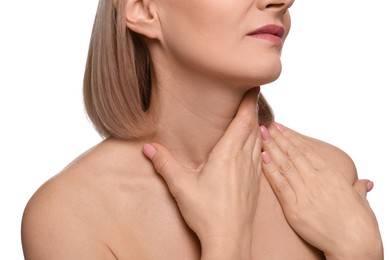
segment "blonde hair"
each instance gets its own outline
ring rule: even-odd
[[[133,32],[126,26],[124,14],[126,1],[119,0],[115,8],[113,0],[100,0],[93,28],[89,49],[84,77],[83,91],[85,108],[88,116],[99,134],[104,137],[113,137],[123,139],[131,139],[143,137],[151,133],[151,123],[146,114],[150,102],[151,88],[151,62],[147,47],[141,36]],[[267,125],[273,121],[273,114],[271,108],[261,94],[258,101],[259,107],[259,121]]]

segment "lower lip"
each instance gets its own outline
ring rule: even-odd
[[[250,35],[253,37],[270,41],[271,42],[278,46],[282,46],[283,44],[283,42],[281,38],[272,34],[256,34],[254,35]]]

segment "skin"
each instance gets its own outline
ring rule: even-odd
[[[266,8],[266,1],[255,1],[251,0],[241,1],[207,1],[185,1],[171,0],[151,2],[150,7],[154,12],[150,11],[149,30],[145,29],[145,22],[140,29],[128,19],[130,28],[149,37],[149,49],[152,56],[156,85],[153,89],[150,114],[157,119],[156,133],[152,140],[165,144],[177,159],[191,167],[196,166],[205,160],[218,139],[222,136],[230,123],[245,92],[252,88],[275,80],[281,72],[280,47],[266,41],[247,36],[249,32],[268,24],[276,24],[283,25],[286,31],[285,38],[290,27],[290,18],[287,9],[292,4],[292,0],[270,1],[271,4],[280,4],[276,7],[272,5]],[[186,125],[182,121],[177,118],[186,118]],[[199,135],[198,133],[207,131],[207,135]],[[194,126],[199,131],[194,131]]]
[[[272,140],[261,140],[255,110],[256,90],[248,91],[255,86],[271,82],[279,76],[281,68],[280,57],[281,47],[246,35],[255,29],[269,23],[283,25],[287,33],[291,23],[287,10],[293,3],[289,0],[207,0],[167,0],[163,1],[145,0],[128,0],[126,10],[127,26],[145,37],[153,62],[154,85],[149,113],[156,121],[155,133],[144,140],[126,141],[109,138],[83,154],[57,175],[44,184],[33,196],[26,207],[22,225],[22,241],[26,259],[297,259],[324,259],[324,253],[315,247],[325,250],[321,241],[313,246],[309,244],[315,232],[300,237],[289,222],[284,207],[264,169],[269,169],[262,163],[261,149],[267,149],[266,143]],[[333,146],[298,134],[350,185],[358,178],[352,161],[345,153]],[[266,165],[279,165],[278,157],[273,156],[273,162]],[[365,196],[365,184],[359,188]],[[272,156],[271,150],[266,150]]]
[[[383,249],[377,221],[366,198],[366,192],[356,185],[352,187],[340,172],[330,164],[303,138],[293,131],[274,122],[269,130],[261,126],[261,135],[264,141],[263,164],[263,170],[281,204],[285,216],[288,222],[301,237],[311,244],[324,251],[327,259],[383,259]]]

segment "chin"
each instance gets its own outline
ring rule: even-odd
[[[271,66],[268,64],[265,66],[253,67],[247,70],[247,72],[246,77],[241,79],[241,85],[243,84],[249,86],[258,86],[268,84],[273,82],[278,79],[281,74],[282,70],[282,66],[280,60]]]
[[[269,74],[269,75],[261,80],[259,85],[264,85],[270,83],[271,83],[277,80],[281,74],[281,68],[278,70],[274,71],[274,72]]]

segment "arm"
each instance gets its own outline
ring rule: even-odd
[[[264,172],[280,202],[287,220],[293,228],[304,240],[323,251],[328,259],[383,259],[383,248],[377,221],[365,196],[367,189],[362,193],[361,184],[355,190],[350,183],[354,180],[340,173],[338,168],[331,164],[322,156],[302,137],[289,129],[274,123],[269,130],[263,127],[261,129],[265,151],[262,154]]]

